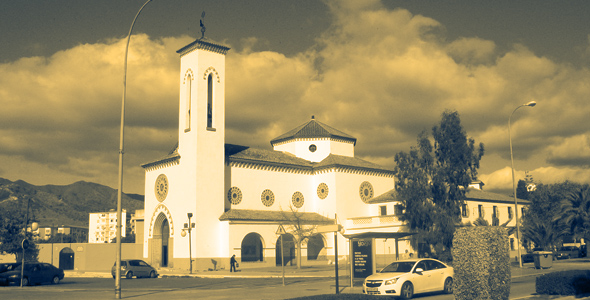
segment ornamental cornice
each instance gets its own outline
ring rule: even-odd
[[[176,165],[179,165],[180,161],[180,156],[179,154],[175,154],[175,155],[167,157],[164,158],[157,161],[152,162],[141,165],[141,167],[145,169],[147,171],[152,171],[165,168]]]
[[[162,212],[168,220],[170,232],[170,236],[174,236],[174,225],[171,214],[167,207],[163,204],[158,204],[154,210],[154,214],[153,212],[150,222],[150,225],[148,235],[149,238],[153,238],[153,234],[154,224],[157,220],[157,218]]]
[[[181,57],[195,50],[199,49],[220,54],[226,55],[230,48],[210,41],[206,39],[199,39],[184,47],[178,50],[177,53],[179,53]]]

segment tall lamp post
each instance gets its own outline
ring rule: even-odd
[[[511,117],[519,108],[527,106],[529,107],[533,107],[537,104],[534,100],[529,102],[521,105],[515,108],[509,118],[508,125],[509,129],[509,133],[510,153],[511,157],[512,177],[513,193],[515,205],[515,214],[516,232],[516,236],[517,242],[516,244],[519,263],[519,267],[522,268],[522,261],[520,247],[520,234],[518,216],[518,205],[516,191],[515,176],[514,165],[513,154],[511,134]]]
[[[25,254],[26,250],[29,246],[29,242],[27,238],[27,230],[29,218],[29,216],[30,196],[27,199],[27,207],[24,227],[23,238],[21,245],[22,249],[22,259],[21,268],[20,283],[20,287],[23,287],[24,270],[25,262]],[[31,225],[31,230],[32,232],[37,230],[38,228],[38,223],[34,221]]]
[[[121,299],[121,287],[120,283],[121,269],[121,229],[123,220],[122,220],[122,198],[123,176],[123,165],[124,143],[124,127],[125,111],[126,89],[127,66],[128,50],[132,31],[135,23],[139,15],[144,8],[151,0],[147,0],[139,10],[135,16],[130,27],[125,50],[124,69],[123,87],[121,111],[120,138],[119,156],[118,179],[117,213],[116,240],[116,265],[115,288],[115,296],[117,299]]]
[[[188,223],[184,223],[184,227],[181,232],[181,237],[185,237],[187,232],[188,232],[189,238],[189,271],[191,275],[192,273],[192,249],[191,232],[194,227],[195,229],[195,224],[193,221],[191,224],[191,219],[193,215],[192,213],[187,213],[188,221]]]

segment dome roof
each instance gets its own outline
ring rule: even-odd
[[[273,146],[278,143],[300,138],[330,138],[343,140],[350,141],[354,144],[356,144],[356,138],[352,137],[352,136],[345,133],[318,121],[312,116],[311,120],[291,130],[290,131],[271,140],[271,145]]]

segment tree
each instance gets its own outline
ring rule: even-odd
[[[39,250],[34,241],[32,232],[24,230],[26,214],[25,210],[28,206],[23,203],[25,199],[20,199],[23,201],[16,201],[7,205],[4,205],[2,210],[0,210],[0,253],[5,254],[14,254],[16,261],[21,261],[23,252],[22,247],[22,242],[24,238],[28,241],[29,245],[25,252],[25,261],[37,261],[38,254]]]
[[[560,216],[558,219],[562,221],[564,225],[568,228],[570,233],[574,235],[575,238],[586,238],[590,237],[590,185],[586,184],[585,185],[578,187],[569,193],[560,203]]]
[[[406,222],[411,229],[417,231],[420,238],[428,245],[427,249],[419,247],[419,255],[423,255],[433,248],[436,253],[450,253],[455,226],[459,225],[461,220],[460,209],[465,197],[465,190],[472,181],[477,179],[480,158],[484,155],[484,146],[480,143],[477,148],[473,139],[468,139],[460,121],[458,112],[445,111],[442,115],[441,122],[432,128],[433,146],[430,140],[428,134],[424,131],[419,134],[416,147],[412,147],[408,153],[400,152],[395,155],[396,166],[394,171],[397,178],[396,189],[405,209],[401,219]]]
[[[527,187],[527,183],[523,180],[519,180],[517,185],[516,194],[517,198],[521,199],[528,200],[529,196],[528,194],[529,194]]]
[[[579,184],[566,181],[565,182],[548,185],[540,184],[533,190],[528,193],[528,199],[531,203],[527,208],[522,218],[522,225],[521,229],[523,234],[522,244],[531,246],[529,242],[533,242],[536,247],[550,248],[554,248],[558,247],[567,231],[562,218],[562,211],[555,209],[563,205],[563,201],[567,196],[580,187]]]
[[[296,248],[296,264],[298,269],[302,268],[301,267],[302,251],[302,243],[305,241],[310,239],[315,233],[317,229],[317,225],[309,224],[311,223],[304,218],[305,213],[297,211],[297,209],[290,205],[290,211],[285,211],[281,210],[282,218],[283,218],[286,232],[287,232],[293,235]]]

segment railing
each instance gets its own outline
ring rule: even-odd
[[[346,227],[350,229],[360,228],[377,227],[381,227],[398,226],[403,225],[397,216],[391,215],[384,215],[386,216],[365,217],[353,218],[346,220]]]

